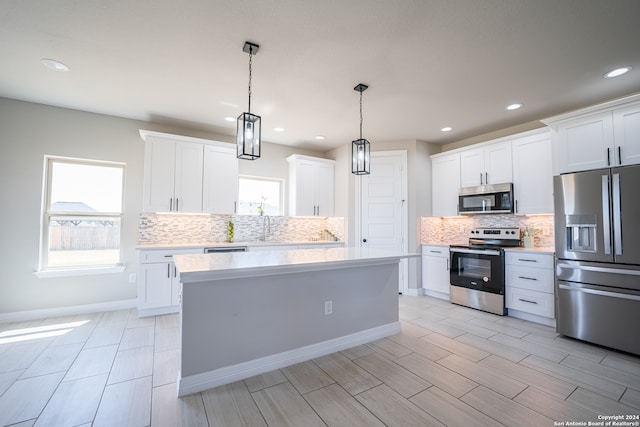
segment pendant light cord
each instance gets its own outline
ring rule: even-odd
[[[360,139],[362,139],[362,130],[363,123],[362,104],[362,91],[360,91]]]
[[[253,48],[251,46],[249,49],[249,75],[248,94],[249,98],[248,109],[248,113],[252,112],[251,111],[251,99],[252,91],[251,93],[252,73],[252,52]]]

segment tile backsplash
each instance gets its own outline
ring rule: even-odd
[[[340,217],[329,217],[311,218],[274,216],[276,217],[241,215],[216,215],[162,214],[144,213],[140,215],[138,242],[142,245],[155,244],[210,243],[227,241],[227,229],[229,219],[234,223],[234,241],[239,242],[259,241],[265,238],[270,241],[299,241],[322,240],[325,229],[339,240],[344,240],[344,219]]]
[[[456,217],[421,217],[420,222],[422,244],[445,244],[466,243],[468,239],[468,231],[474,228],[489,228],[493,227],[520,228],[522,232],[526,226],[536,229],[534,236],[534,247],[554,247],[554,215],[504,215],[492,214],[490,215],[472,215]]]

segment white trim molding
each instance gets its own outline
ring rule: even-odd
[[[122,273],[126,270],[126,265],[114,265],[112,266],[89,267],[67,268],[55,268],[39,270],[33,273],[36,277],[41,278],[70,277],[71,276],[83,276]]]
[[[137,299],[131,299],[127,300],[122,300],[99,303],[73,306],[69,306],[34,310],[23,311],[8,313],[0,313],[0,323],[16,322],[62,316],[86,314],[135,308],[137,303]]]
[[[270,371],[306,361],[329,354],[399,333],[401,329],[401,322],[393,322],[388,324],[340,337],[245,362],[202,373],[184,377],[179,372],[178,385],[178,397],[184,396],[244,379]]]

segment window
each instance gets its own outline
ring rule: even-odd
[[[284,211],[283,200],[283,180],[274,178],[246,176],[239,176],[239,203],[238,214],[245,215],[259,215],[264,214],[272,216],[282,216]]]
[[[120,264],[120,246],[123,196],[124,164],[89,160],[51,157],[45,157],[45,173],[42,242],[40,270],[108,266]]]

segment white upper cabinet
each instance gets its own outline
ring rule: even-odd
[[[513,177],[515,204],[515,213],[522,214],[554,213],[553,201],[553,181],[550,131],[546,130],[544,132],[515,139],[512,142],[513,166]]]
[[[460,187],[460,153],[444,155],[435,155],[431,157],[432,165],[432,216],[454,216],[458,214],[458,195]]]
[[[331,160],[299,155],[292,155],[287,158],[289,165],[289,216],[334,216],[334,167],[335,161]]]
[[[625,165],[640,164],[640,94],[628,97],[542,121],[552,128],[552,141],[556,165],[553,173],[557,174]]]
[[[461,171],[461,187],[468,187],[491,184],[506,183],[511,182],[513,178],[512,174],[511,157],[511,146],[510,142],[503,142],[463,151],[460,153]]]
[[[203,212],[221,214],[233,214],[237,212],[238,183],[238,160],[236,156],[236,150],[234,146],[226,147],[211,145],[205,145],[204,150],[203,187]]]
[[[144,130],[140,130],[140,134],[145,143],[144,184],[143,191],[143,211],[150,212],[219,213],[235,213],[238,188],[238,166],[235,154],[235,147],[231,144],[208,140]]]
[[[175,140],[149,135],[145,141],[145,156],[143,202],[143,210],[154,212],[202,212],[202,190],[203,144]]]
[[[614,142],[616,147],[615,155],[616,159],[615,165],[623,165],[640,164],[640,105],[635,105],[625,108],[617,109],[613,111]]]

